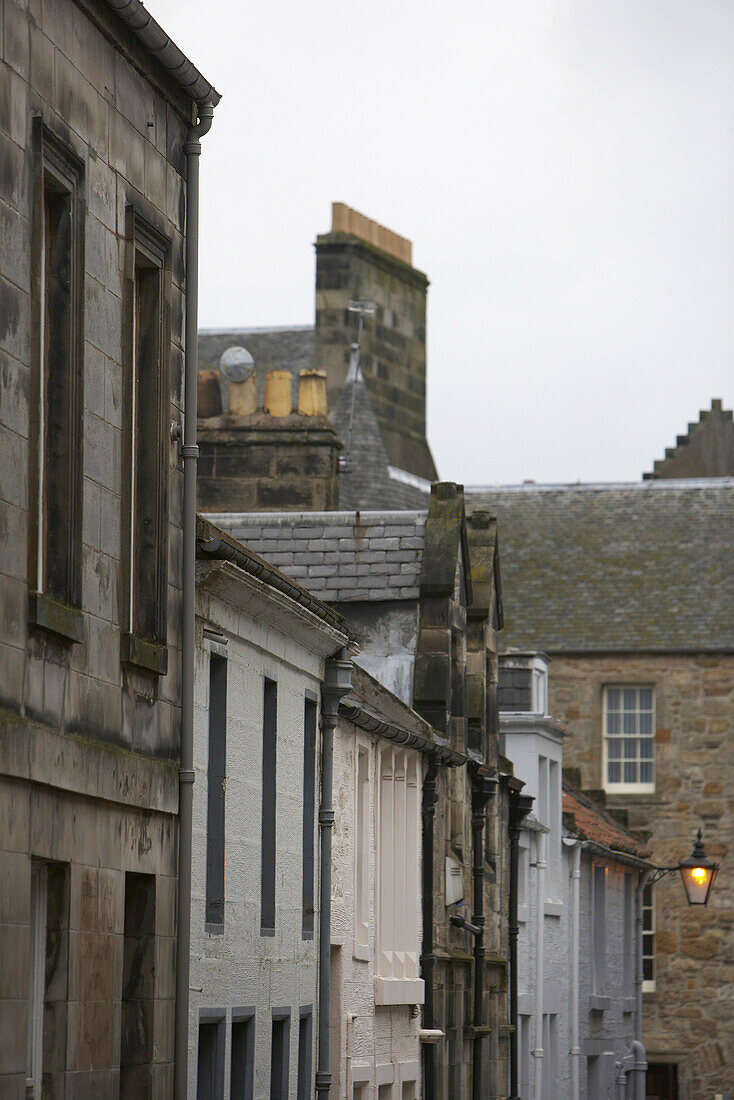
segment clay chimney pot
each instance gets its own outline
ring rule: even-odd
[[[205,418],[220,416],[222,412],[222,406],[219,370],[202,370],[198,372],[197,385],[197,393],[198,405],[197,409],[198,417]]]
[[[326,372],[314,369],[305,369],[300,371],[298,397],[298,413],[307,416],[313,416],[326,417],[327,413]]]
[[[279,417],[288,416],[292,410],[292,377],[289,371],[276,370],[265,373],[265,388],[264,411],[272,416]]]

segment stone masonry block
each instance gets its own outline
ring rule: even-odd
[[[0,203],[0,273],[27,293],[30,289],[30,228],[28,219],[6,203]]]
[[[0,351],[0,424],[21,436],[28,437],[28,406],[29,372],[27,365]],[[4,215],[0,209],[0,219]]]
[[[30,351],[30,295],[5,278],[0,276],[0,349],[22,362],[27,362]],[[0,185],[2,181],[2,164],[0,163]],[[0,162],[2,158],[2,149],[0,149]],[[0,135],[0,145],[2,142],[2,135]]]
[[[145,185],[144,172],[144,138],[118,111],[112,110],[110,114],[109,143],[109,164],[126,180],[142,193]],[[118,193],[118,215],[120,197]],[[121,225],[118,230],[122,231]]]

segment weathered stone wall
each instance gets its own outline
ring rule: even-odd
[[[677,1062],[684,1094],[689,1100],[706,1100],[714,1093],[729,1090],[734,1074],[734,944],[734,881],[728,869],[734,831],[734,800],[728,797],[727,782],[734,764],[734,657],[706,655],[554,657],[550,667],[550,710],[576,731],[564,746],[566,763],[580,768],[583,788],[602,788],[602,697],[605,684],[642,684],[654,686],[656,714],[656,789],[654,794],[608,796],[609,805],[627,810],[630,828],[649,831],[654,863],[668,867],[689,856],[697,828],[702,825],[707,852],[723,865],[707,908],[688,908],[679,875],[662,880],[656,887],[656,989],[644,997],[644,1037],[650,1061]]]
[[[294,414],[277,418],[261,412],[245,418],[225,416],[200,419],[198,426],[199,455],[197,478],[197,507],[203,512],[323,511],[337,509],[338,501],[340,441],[329,421],[323,417]]]
[[[126,209],[131,203],[171,241],[171,391],[167,420],[180,420],[184,297],[184,140],[190,104],[104,4],[5,0],[0,10],[0,534],[0,697],[2,708],[0,826],[1,935],[0,958],[0,1092],[6,1097],[25,1096],[31,858],[63,864],[68,888],[68,918],[55,913],[68,943],[68,1004],[56,987],[58,1028],[44,1038],[44,1067],[61,1076],[48,1086],[68,1095],[116,1095],[121,1055],[122,949],[126,871],[156,875],[156,959],[153,1031],[144,1037],[150,1056],[149,1095],[169,1095],[172,1090],[177,781],[173,766],[179,752],[181,476],[176,444],[166,449],[169,468],[168,673],[160,676],[121,665],[121,620],[125,604],[123,571],[125,475],[123,467],[125,420],[123,349],[124,301],[130,282],[125,243]],[[34,118],[38,118],[81,163],[80,208],[84,216],[83,455],[81,641],[75,642],[29,627],[30,554],[34,533],[32,459],[38,440],[33,434],[32,213],[34,198]]]
[[[327,372],[329,407],[333,407],[345,379],[349,363],[350,345],[356,338],[357,318],[348,311],[349,299],[364,299],[376,303],[377,314],[365,317],[360,364],[391,463],[433,482],[437,475],[426,439],[426,298],[428,282],[426,276],[405,262],[348,233],[334,232],[317,237],[315,366]]]

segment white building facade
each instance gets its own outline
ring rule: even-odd
[[[277,588],[275,571],[253,575],[244,546],[233,555],[229,539],[221,556],[198,562],[197,639],[190,1022],[189,1027],[189,1097],[204,1100],[235,1096],[248,1100],[305,1100],[313,1096],[317,1057],[319,962],[319,898],[320,707],[326,662],[347,642],[337,615],[288,582]]]
[[[336,811],[332,881],[332,1096],[354,1100],[416,1100],[421,1094],[421,1006],[424,1000],[424,982],[420,976],[421,914],[421,818],[422,784],[426,756],[441,754],[429,724],[362,670],[355,666],[352,692],[342,701],[334,746],[334,787]]]
[[[547,661],[542,655],[509,654],[501,658],[500,687],[500,723],[505,755],[512,761],[514,776],[524,782],[523,792],[534,799],[532,812],[524,819],[519,844],[518,873],[518,1092],[522,1100],[604,1100],[635,1095],[633,1073],[645,1052],[638,1046],[641,979],[641,938],[637,926],[641,876],[646,867],[646,850],[585,794],[563,786],[563,742],[569,731],[547,714]]]

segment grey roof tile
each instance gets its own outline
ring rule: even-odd
[[[501,641],[504,647],[537,648],[555,652],[629,652],[734,650],[734,478],[692,480],[652,480],[623,485],[522,486],[466,490],[467,511],[484,508],[497,517],[502,555],[502,580],[505,623]]]
[[[298,577],[325,600],[342,601],[392,598],[417,599],[427,512],[423,511],[398,512],[373,512],[216,514],[215,522],[268,560],[277,560],[278,566],[285,574]],[[385,533],[398,527],[410,533],[403,538]],[[415,548],[404,550],[404,541],[410,541]]]

